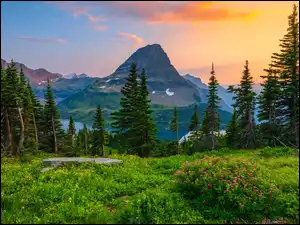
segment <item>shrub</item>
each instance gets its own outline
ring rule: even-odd
[[[267,157],[275,157],[288,156],[292,156],[297,154],[298,153],[299,155],[299,150],[293,149],[294,148],[284,147],[278,147],[274,148],[270,147],[266,147],[260,150],[260,156]]]
[[[267,182],[261,177],[261,173],[254,163],[242,158],[237,158],[219,157],[215,155],[208,156],[206,155],[203,159],[196,161],[190,164],[187,160],[181,167],[181,169],[175,172],[175,181],[185,197],[189,198],[195,207],[203,212],[208,218],[216,218],[230,222],[237,222],[237,220],[243,220],[248,222],[261,221],[266,217],[270,218],[278,214],[276,207],[274,207],[279,188]]]

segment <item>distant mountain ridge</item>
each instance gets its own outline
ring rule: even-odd
[[[57,73],[53,73],[46,70],[42,68],[37,69],[33,69],[29,68],[23,64],[18,62],[15,62],[16,66],[18,70],[20,70],[21,66],[23,70],[25,75],[29,80],[32,84],[39,84],[46,83],[48,78],[51,82],[53,82],[57,79],[63,77],[61,74]],[[3,59],[1,59],[1,64],[2,68],[7,68],[9,63]]]

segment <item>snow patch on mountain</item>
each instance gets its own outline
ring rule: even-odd
[[[170,92],[169,89],[170,88],[166,89],[166,94],[169,96],[173,96],[174,94],[174,92]]]

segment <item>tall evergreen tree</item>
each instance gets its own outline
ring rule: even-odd
[[[101,105],[98,105],[94,120],[93,127],[93,135],[92,154],[94,155],[98,154],[102,156],[103,158],[104,154],[105,135],[105,130],[102,110],[100,106]]]
[[[281,122],[281,133],[284,133],[286,141],[294,146],[299,147],[299,31],[298,10],[296,4],[294,4],[292,13],[288,18],[288,25],[287,32],[284,36],[280,41],[280,53],[273,53],[271,66],[276,70],[280,77],[279,82],[282,94],[280,100],[280,108],[282,121]]]
[[[88,154],[89,144],[89,137],[88,139],[89,135],[89,132],[85,123],[83,129],[82,139],[84,150],[84,154],[86,155]]]
[[[44,115],[44,119],[43,124],[44,135],[43,139],[44,145],[49,146],[52,151],[53,152],[57,154],[59,153],[60,147],[62,144],[64,134],[60,120],[60,116],[57,109],[53,94],[51,90],[51,87],[49,79],[48,80],[47,85],[47,89],[45,95]]]
[[[198,105],[196,104],[195,103],[194,110],[193,114],[191,118],[191,122],[189,126],[189,132],[190,130],[193,134],[191,135],[198,140],[199,138],[199,132],[200,124],[198,112]]]
[[[144,69],[143,69],[140,76],[140,83],[138,87],[137,98],[136,110],[135,118],[132,131],[132,136],[139,137],[139,141],[136,143],[135,147],[140,150],[137,151],[138,155],[142,157],[148,157],[153,149],[156,139],[155,135],[157,131],[155,124],[152,117],[153,110],[152,110],[150,105],[151,101],[149,98],[149,93],[147,87],[147,79],[146,74]]]
[[[126,152],[130,154],[136,154],[135,150],[133,149],[135,144],[132,142],[136,142],[136,139],[131,138],[135,135],[131,132],[133,132],[135,122],[138,115],[137,105],[138,103],[138,85],[137,76],[138,78],[136,64],[132,63],[129,75],[125,84],[122,88],[121,92],[122,96],[120,102],[120,109],[117,111],[112,113],[112,126],[115,130],[113,132],[117,134],[121,151],[123,151],[122,148]]]
[[[253,90],[253,79],[250,72],[248,65],[248,61],[247,60],[245,65],[242,78],[237,88],[233,86],[229,86],[228,91],[236,94],[233,98],[236,102],[232,105],[236,108],[236,112],[239,120],[239,138],[242,148],[256,148],[255,135],[254,111],[255,103],[255,98],[256,94]]]
[[[209,87],[208,102],[208,106],[205,113],[203,127],[202,125],[202,130],[205,137],[208,142],[208,144],[211,149],[215,149],[216,145],[216,138],[215,133],[218,132],[220,127],[219,114],[217,111],[219,108],[219,101],[221,100],[218,95],[218,86],[219,84],[215,76],[214,65],[212,64],[211,76],[209,80]]]
[[[226,133],[226,144],[231,148],[237,148],[238,146],[238,120],[237,115],[235,107],[234,109],[231,121],[228,123]]]
[[[29,103],[31,104],[32,110],[32,120],[34,131],[34,135],[35,149],[38,150],[39,142],[40,137],[43,135],[42,132],[43,114],[43,110],[42,106],[40,102],[37,98],[28,80],[27,84],[27,88],[29,97],[30,98]],[[28,124],[30,121],[29,119],[29,121]]]
[[[76,130],[74,121],[72,117],[73,116],[70,116],[68,129],[67,134],[67,135],[72,147],[74,147],[74,139],[76,135]]]
[[[6,71],[7,79],[7,94],[9,98],[7,104],[8,126],[9,124],[8,133],[9,137],[8,138],[10,141],[9,148],[10,146],[10,152],[13,154],[19,154],[20,146],[16,144],[16,142],[20,144],[18,130],[20,130],[20,106],[21,100],[18,92],[19,86],[20,81],[17,69],[15,64],[13,60],[11,60],[11,62],[8,67]]]
[[[278,76],[275,69],[269,68],[268,70],[264,70],[269,74],[266,76],[260,76],[265,80],[262,86],[262,90],[258,98],[259,109],[258,116],[259,121],[262,122],[261,126],[264,130],[262,139],[267,140],[267,146],[276,146],[277,140],[275,139],[279,136],[280,116],[280,102],[281,95]]]
[[[173,119],[170,121],[169,128],[171,131],[176,132],[177,149],[177,154],[179,154],[179,145],[178,141],[179,141],[178,133],[179,127],[178,116],[177,107],[174,107],[173,115]]]

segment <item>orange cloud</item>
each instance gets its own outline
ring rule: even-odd
[[[117,33],[119,34],[119,36],[127,37],[135,40],[135,42],[139,44],[144,43],[144,40],[136,35],[134,34],[130,34],[121,32]]]
[[[105,9],[101,11],[106,14],[106,18],[113,18],[132,19],[144,21],[151,24],[160,23],[181,23],[185,22],[192,23],[204,21],[216,21],[233,20],[250,19],[258,13],[248,8],[241,10],[235,9],[226,2],[203,1],[199,2],[176,2],[160,1],[146,2],[114,1],[110,2],[104,1],[95,2],[87,1],[82,2],[76,2],[62,3],[60,2],[54,3],[61,8],[72,10],[74,15],[86,14],[88,17],[88,11],[90,10]]]
[[[29,41],[38,42],[45,42],[58,43],[63,44],[67,43],[67,40],[63,39],[51,38],[44,38],[28,37],[22,36],[18,36],[15,38]]]

